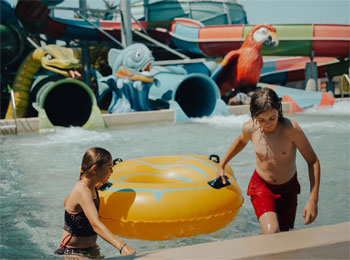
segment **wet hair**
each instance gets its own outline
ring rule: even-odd
[[[267,111],[274,110],[274,109],[278,111],[278,121],[280,122],[284,122],[284,118],[282,112],[282,107],[280,99],[277,95],[275,91],[269,88],[261,88],[254,92],[254,93],[251,98],[250,109],[252,119],[253,119],[259,116],[259,114],[263,113]]]
[[[103,148],[97,147],[92,147],[94,148],[89,148],[85,153],[82,160],[80,174],[80,179],[81,179],[83,175],[90,176],[91,176],[91,167],[94,165],[98,165],[96,166],[100,167],[105,164],[110,160],[112,159],[110,152]]]

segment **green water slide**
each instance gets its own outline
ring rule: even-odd
[[[98,108],[95,96],[92,90],[83,82],[72,78],[64,79],[64,78],[57,80],[57,76],[53,77],[41,76],[33,83],[32,89],[39,88],[39,89],[35,94],[35,101],[32,105],[38,112],[38,116],[40,120],[40,130],[58,127],[78,126],[87,129],[93,129],[104,128],[105,124],[99,108]]]
[[[273,25],[276,29],[279,40],[279,44],[277,48],[273,49],[268,46],[263,46],[261,51],[263,55],[284,56],[284,55],[295,56],[310,56],[312,48],[313,31],[313,27],[309,24],[299,25]],[[243,38],[245,38],[248,33],[254,26],[246,25],[243,30]]]

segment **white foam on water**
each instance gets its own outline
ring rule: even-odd
[[[304,112],[302,113],[311,114],[317,114],[336,115],[349,115],[350,117],[350,101],[346,100],[348,101],[341,101],[337,102],[332,106],[321,107],[315,108],[311,108],[307,110]]]
[[[345,133],[349,133],[350,131],[350,126],[349,121],[337,122],[335,122],[331,120],[326,120],[328,121],[318,122],[309,122],[299,123],[303,130],[307,132],[313,132],[311,133],[321,132],[338,133],[340,134]]]
[[[300,125],[305,131],[314,132],[312,133],[321,132],[326,132],[344,134],[349,134],[350,130],[350,101],[341,101],[337,102],[332,106],[313,108],[299,114],[302,116],[306,116],[309,120],[302,120],[302,124],[301,122]],[[314,118],[309,116],[325,116],[323,121],[319,120],[315,121]]]
[[[310,115],[347,115],[349,116],[348,120],[346,117],[343,121],[335,121],[331,119],[325,121],[309,122],[306,119],[306,122],[300,124],[304,130],[316,131],[325,131],[329,132],[340,133],[349,132],[350,124],[350,101],[341,101],[336,103],[332,106],[322,107],[316,108],[312,108],[298,114],[307,116]],[[246,114],[242,115],[216,116],[210,118],[206,117],[202,118],[194,119],[193,122],[201,124],[211,125],[218,128],[223,128],[240,129],[245,122],[251,119],[250,115]],[[290,114],[285,116],[290,117]]]
[[[214,127],[233,128],[241,128],[243,124],[252,118],[249,115],[245,114],[244,115],[240,115],[220,116],[215,116],[210,118],[206,117],[192,120],[196,123],[206,124],[216,126]]]
[[[43,134],[38,138],[28,139],[24,142],[21,143],[21,145],[28,146],[43,146],[59,144],[75,144],[87,142],[98,142],[107,140],[111,137],[110,133],[98,131],[88,130],[78,127],[70,127],[68,128],[57,128],[54,132]]]
[[[210,118],[206,117],[194,119],[193,122],[203,124],[211,125],[220,128],[241,128],[243,124],[247,121],[251,119],[250,115],[245,114],[243,115],[217,116],[215,116]],[[332,106],[322,107],[316,108],[312,108],[300,113],[300,114],[311,115],[350,115],[350,101],[341,101],[336,103]],[[342,128],[349,126],[349,120],[344,120],[344,122],[335,123],[332,121],[326,121],[314,123],[308,123],[304,124],[306,128],[317,128],[321,127],[323,128],[332,130]]]

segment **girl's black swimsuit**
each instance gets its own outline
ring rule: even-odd
[[[79,236],[86,237],[96,235],[96,233],[93,229],[86,216],[83,210],[79,211],[81,212],[73,213],[66,210],[65,211],[65,221],[64,230],[71,234],[73,235],[71,236]],[[95,187],[96,195],[97,195],[94,201],[97,211],[99,210],[99,206],[100,202],[97,189]]]
[[[81,255],[87,257],[96,259],[101,257],[99,249],[97,245],[91,247],[85,248],[78,248],[72,247],[67,245],[70,240],[72,236],[76,236],[87,237],[97,235],[95,231],[94,231],[85,214],[82,210],[78,212],[70,212],[65,209],[65,221],[64,230],[69,233],[62,239],[61,243],[54,253],[58,255]],[[96,198],[94,198],[94,203],[98,212],[100,203],[97,189],[95,187],[96,194]]]

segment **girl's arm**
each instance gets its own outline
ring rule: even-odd
[[[304,224],[308,224],[313,223],[317,216],[317,207],[319,190],[320,182],[320,165],[319,160],[303,131],[297,123],[292,122],[294,131],[294,135],[293,137],[294,143],[300,152],[307,163],[308,167],[310,186],[310,193],[308,201],[303,211],[303,217],[305,220]]]
[[[225,155],[221,161],[217,170],[217,177],[221,176],[222,180],[222,181],[225,185],[227,179],[224,178],[225,174],[225,167],[228,162],[245,147],[250,139],[250,133],[248,130],[248,125],[252,121],[248,121],[250,122],[247,122],[243,125],[241,134],[235,139],[229,148]]]
[[[99,217],[98,212],[92,199],[91,190],[83,188],[84,189],[80,190],[81,194],[79,203],[82,208],[92,227],[94,231],[106,241],[119,250],[122,255],[126,255],[135,254],[136,252],[130,247],[125,243],[119,239],[100,221]]]

